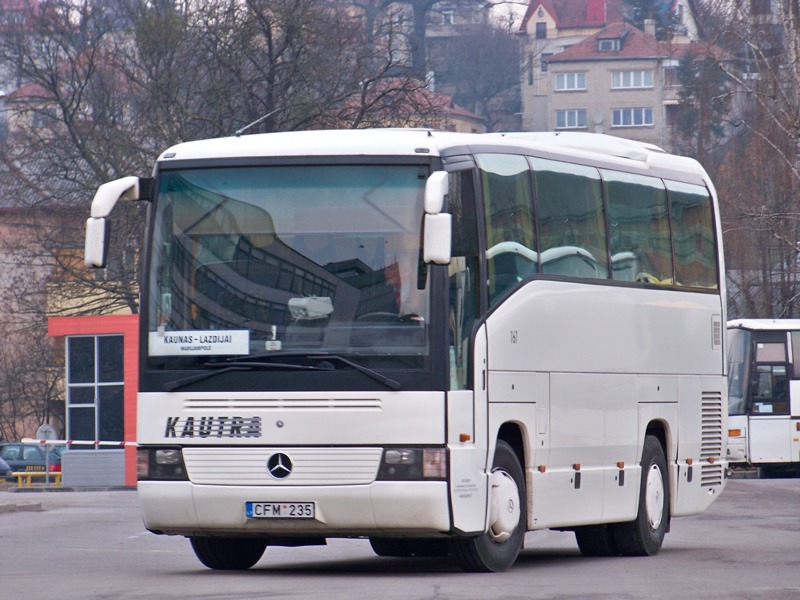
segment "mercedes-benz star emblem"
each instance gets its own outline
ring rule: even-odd
[[[276,453],[269,458],[267,464],[267,470],[272,477],[278,479],[283,479],[290,475],[292,468],[292,461],[286,454],[280,453]]]

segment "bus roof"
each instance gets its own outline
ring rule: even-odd
[[[751,330],[800,330],[800,319],[738,319],[727,322],[727,328],[732,329],[737,328]]]
[[[565,159],[611,167],[626,167],[659,176],[708,181],[705,171],[695,160],[666,153],[657,146],[603,134],[575,132],[523,132],[478,134],[446,132],[428,129],[386,129],[315,130],[246,135],[188,142],[173,146],[161,154],[158,161],[163,164],[169,161],[317,156],[323,157],[352,156],[442,156],[473,152],[503,152],[529,150],[540,156]]]

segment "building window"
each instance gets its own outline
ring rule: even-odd
[[[455,24],[455,9],[449,7],[442,9],[441,13],[442,17],[442,25],[451,25]]]
[[[67,336],[67,439],[81,441],[122,441],[124,437],[124,394],[123,335],[107,335],[103,336]]]
[[[547,72],[548,70],[549,65],[548,60],[553,54],[554,53],[542,53],[541,58],[541,72]]]
[[[677,66],[668,66],[664,68],[662,74],[663,78],[663,82],[665,87],[672,87],[681,85],[680,84]]]
[[[653,112],[652,108],[618,108],[612,110],[612,127],[628,127],[649,126],[653,126]]]
[[[621,47],[620,40],[619,38],[615,38],[611,39],[602,39],[598,40],[598,51],[603,52],[615,51],[619,51]]]
[[[556,129],[569,129],[586,128],[586,109],[571,109],[569,110],[556,110]]]
[[[556,91],[563,91],[586,90],[586,73],[556,73],[556,85],[555,87]]]
[[[612,89],[650,88],[653,88],[653,78],[652,71],[645,70],[639,71],[616,71],[612,72]]]

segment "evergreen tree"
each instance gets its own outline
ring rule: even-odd
[[[704,164],[710,163],[712,147],[725,135],[725,120],[730,106],[729,79],[714,56],[697,56],[689,50],[680,61],[677,74],[680,85],[676,127],[679,139],[677,144],[683,153],[691,155]]]
[[[645,30],[645,21],[649,19],[655,21],[656,31],[656,39],[664,40],[669,38],[673,27],[676,23],[675,16],[672,10],[673,0],[624,0],[624,11],[626,19],[641,30]]]

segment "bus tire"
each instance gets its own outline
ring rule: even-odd
[[[256,564],[262,556],[267,546],[267,540],[255,538],[234,538],[191,536],[190,541],[195,554],[202,564],[211,569],[220,570],[246,570]]]
[[[609,525],[601,525],[583,526],[575,528],[574,532],[578,546],[583,556],[592,557],[602,557],[617,556],[619,553],[616,546],[613,533]]]
[[[611,525],[617,550],[624,556],[651,556],[657,554],[669,529],[669,486],[665,455],[660,442],[655,436],[646,435],[642,454],[640,490],[637,517],[632,521]]]
[[[463,570],[471,572],[497,572],[506,570],[514,563],[522,547],[527,526],[527,507],[524,472],[517,456],[509,444],[501,440],[497,443],[492,470],[489,481],[489,528],[482,536],[467,538],[458,538],[451,540],[451,552],[456,562]]]

